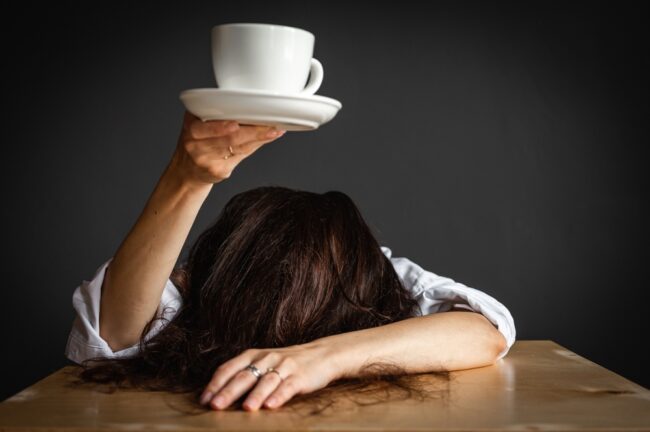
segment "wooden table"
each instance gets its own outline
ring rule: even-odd
[[[495,365],[451,373],[451,379],[442,383],[439,377],[425,375],[431,386],[444,386],[440,398],[424,401],[410,399],[363,406],[342,403],[337,409],[309,416],[284,408],[251,412],[239,410],[223,411],[207,411],[195,416],[183,415],[169,407],[168,403],[182,404],[183,396],[160,392],[122,390],[109,394],[90,389],[66,387],[66,372],[77,367],[67,366],[15,395],[0,404],[0,431],[17,430],[73,430],[78,432],[88,430],[168,431],[227,430],[245,431],[254,430],[364,431],[375,430],[463,430],[541,430],[545,431],[594,430],[650,430],[650,391],[550,341],[517,341],[507,356]]]

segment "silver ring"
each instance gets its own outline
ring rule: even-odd
[[[250,364],[243,369],[243,370],[250,369],[251,371],[258,379],[263,375],[261,371],[256,367],[252,364]]]

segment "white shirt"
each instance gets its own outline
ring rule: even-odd
[[[504,336],[508,346],[499,354],[498,359],[503,358],[515,341],[516,332],[513,319],[508,309],[494,298],[483,292],[426,270],[404,257],[392,257],[391,249],[381,246],[382,252],[389,258],[405,288],[410,291],[419,304],[421,315],[447,311],[456,306],[480,313],[493,323]],[[85,359],[96,356],[111,357],[129,356],[138,352],[139,344],[114,352],[105,340],[100,337],[99,322],[101,288],[106,269],[113,258],[112,257],[99,267],[91,281],[84,280],[74,291],[72,301],[76,314],[67,342],[65,350],[66,357],[79,364]],[[145,336],[146,340],[154,336],[175,315],[182,303],[182,298],[176,286],[168,279],[163,291],[157,313],[157,317],[162,317],[167,320],[155,320],[150,330]]]

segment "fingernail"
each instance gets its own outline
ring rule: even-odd
[[[222,408],[223,403],[224,405],[225,399],[221,396],[219,396],[215,398],[213,402],[213,405],[218,408]]]
[[[202,396],[200,400],[200,404],[203,405],[204,405],[210,401],[210,399],[215,395],[211,392],[207,391]]]
[[[271,398],[267,401],[266,405],[269,407],[275,406],[277,399],[273,398]]]
[[[227,124],[226,129],[228,131],[232,131],[230,132],[237,130],[238,128],[239,127],[237,122],[233,121],[232,121]]]
[[[280,135],[280,131],[276,130],[272,130],[268,132],[267,132],[266,136],[269,138],[272,138]]]

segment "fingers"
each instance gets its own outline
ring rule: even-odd
[[[264,126],[240,126],[238,130],[222,136],[212,136],[208,138],[200,139],[192,139],[185,141],[187,149],[191,151],[193,149],[202,152],[212,153],[220,157],[227,156],[229,147],[233,149],[233,153],[247,155],[251,154],[261,146],[284,135],[286,131]]]
[[[238,130],[226,137],[221,138],[223,140],[227,140],[229,146],[230,144],[233,148],[255,141],[261,141],[278,138],[283,135],[284,131],[277,130],[273,127],[265,126],[241,126]],[[219,140],[219,137],[215,140]]]
[[[290,375],[287,379],[283,380],[275,389],[266,400],[264,404],[267,408],[275,408],[280,406],[292,398],[296,394],[302,392],[302,384],[299,375]]]
[[[178,142],[184,147],[184,151],[188,156],[191,164],[190,169],[196,172],[196,176],[203,182],[212,183],[218,182],[229,178],[236,167],[242,160],[249,156],[261,146],[270,142],[278,138],[271,139],[252,141],[239,145],[235,145],[229,134],[228,136],[206,140],[191,140]]]
[[[281,355],[276,352],[267,352],[255,359],[249,360],[249,356],[241,355],[219,368],[202,396],[201,403],[209,403],[213,409],[222,409],[227,407],[246,393],[250,392],[244,403],[244,408],[248,410],[257,410],[266,400],[268,396],[282,384],[282,378],[288,375],[293,364],[292,360],[285,359],[280,361]],[[249,364],[254,364],[264,375],[258,379],[250,370],[244,368]],[[266,373],[267,368],[275,366],[280,375],[274,372]]]
[[[192,114],[186,111],[184,121],[184,128],[192,138],[197,139],[211,138],[225,136],[238,130],[239,126],[238,122],[229,120],[213,120],[204,122]]]
[[[265,373],[259,380],[244,402],[243,407],[247,410],[251,411],[258,410],[262,404],[267,401],[268,396],[282,383],[282,378],[277,373],[271,372],[273,373]]]
[[[210,403],[213,408],[222,409],[227,407],[246,393],[253,387],[258,386],[262,381],[266,392],[269,393],[279,384],[280,379],[275,373],[271,373],[277,377],[270,377],[265,374],[267,369],[279,361],[280,354],[276,352],[269,352],[261,355],[263,356],[247,363],[243,367],[253,363],[264,375],[258,379],[249,369],[241,369],[228,381],[226,385],[217,392]],[[265,400],[258,396],[261,400],[255,400],[256,409]],[[246,404],[247,409],[253,409],[251,403]]]
[[[282,136],[283,136],[285,131],[280,131],[280,133],[273,138],[257,139],[241,143],[237,143],[235,138],[217,138],[205,140],[202,140],[202,146],[205,146],[206,151],[215,155],[215,159],[221,159],[230,154],[229,146],[234,154],[230,156],[226,159],[232,162],[238,162],[253,153],[265,144],[269,143]]]
[[[240,145],[249,141],[275,138],[281,135],[273,126],[253,125],[240,125],[237,121],[231,120],[217,120],[203,121],[186,110],[184,122],[184,129],[192,139],[200,140],[224,137],[228,136],[230,145]],[[270,135],[266,133],[276,131]]]
[[[226,408],[239,398],[258,382],[258,380],[250,370],[242,369],[233,376],[223,388],[219,390],[209,402],[210,406],[215,409],[222,409]]]
[[[254,360],[255,355],[258,354],[256,350],[249,349],[237,356],[220,365],[215,371],[210,381],[207,385],[200,399],[200,404],[205,404],[211,401],[219,390],[235,375]],[[248,373],[255,378],[249,371]]]

